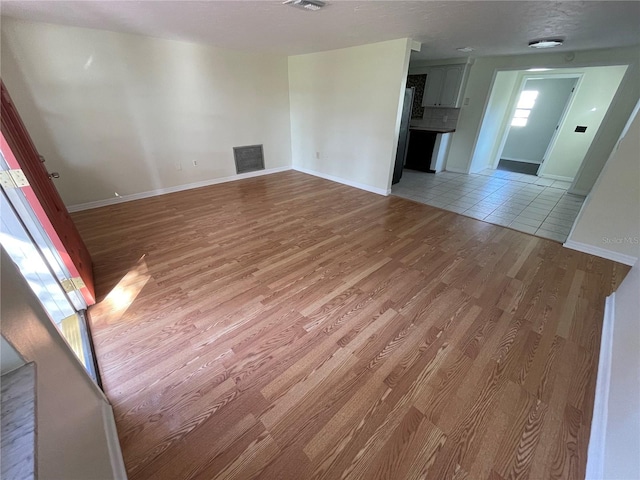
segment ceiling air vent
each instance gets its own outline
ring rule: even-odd
[[[319,10],[327,4],[323,1],[319,0],[287,0],[282,4],[312,11],[316,11]]]
[[[261,145],[252,145],[250,146],[242,146],[233,148],[237,174],[251,172],[265,169],[264,163],[263,146]]]

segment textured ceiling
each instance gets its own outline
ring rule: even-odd
[[[333,0],[320,12],[311,12],[282,5],[280,1],[110,1],[3,1],[1,6],[3,15],[26,20],[94,28],[202,43],[233,49],[286,54],[300,54],[358,45],[399,38],[410,37],[423,43],[422,51],[412,58],[436,59],[470,55],[456,51],[457,47],[471,46],[476,49],[471,56],[481,56],[532,53],[527,45],[530,40],[545,37],[561,37],[566,39],[565,45],[557,50],[569,51],[635,45],[640,44],[640,1],[560,1],[361,1]]]

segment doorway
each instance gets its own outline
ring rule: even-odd
[[[588,191],[574,188],[583,182],[583,163],[607,115],[612,114],[612,102],[628,69],[627,65],[579,67],[547,68],[539,65],[525,70],[502,70],[496,71],[478,135],[474,145],[470,168],[470,173],[479,173],[485,171],[495,171],[501,158],[502,150],[513,120],[520,93],[525,81],[531,79],[548,79],[574,77],[580,77],[563,120],[544,157],[544,161],[538,168],[534,177],[539,185],[548,185],[553,181],[565,182],[570,193],[586,195]],[[523,174],[510,172],[497,171],[501,174],[515,176]]]
[[[567,112],[580,77],[580,75],[573,76],[548,78],[531,78],[525,79],[517,96],[517,100],[511,114],[508,128],[500,154],[498,155],[496,169],[531,175],[539,175],[544,161],[553,147],[554,141]]]

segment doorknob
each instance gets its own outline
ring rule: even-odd
[[[52,172],[48,174],[48,176],[50,179],[52,178],[56,179],[60,177],[60,174],[57,172]]]
[[[39,155],[38,154],[39,160],[40,160],[42,164],[43,163],[47,160],[43,157],[45,156]]]

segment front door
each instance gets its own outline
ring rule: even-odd
[[[21,187],[25,197],[64,263],[72,278],[68,280],[81,294],[87,305],[95,304],[95,295],[91,257],[53,182],[54,174],[50,175],[44,164],[44,160],[38,153],[3,83],[0,83],[1,91],[1,151],[10,171],[14,173],[15,178],[20,179],[22,173],[28,184]]]

